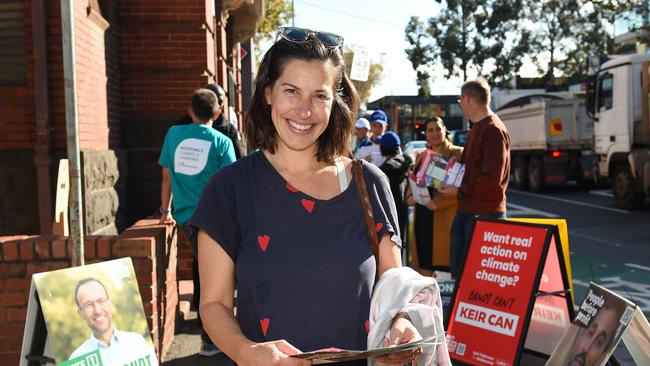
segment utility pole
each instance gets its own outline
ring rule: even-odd
[[[294,0],[292,0],[291,3],[292,20],[292,27],[295,27],[295,15],[294,4]]]
[[[71,189],[70,210],[70,237],[72,241],[71,256],[72,266],[84,265],[84,247],[83,216],[81,190],[80,153],[79,148],[76,91],[76,80],[74,42],[75,42],[73,0],[61,0],[62,46],[63,50],[66,129],[68,159],[70,163],[70,185]]]

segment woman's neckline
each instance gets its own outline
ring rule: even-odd
[[[285,178],[276,168],[271,162],[262,149],[257,153],[259,154],[264,166],[266,166],[270,170],[273,177],[276,182],[289,192],[299,194],[311,200],[324,203],[335,202],[343,198],[347,194],[351,191],[351,187],[356,185],[351,183],[354,179],[354,171],[351,172],[351,179],[347,187],[344,191],[337,194],[329,198],[321,198],[315,197],[300,190],[295,187],[288,181]],[[295,192],[288,189],[288,186],[295,190]]]

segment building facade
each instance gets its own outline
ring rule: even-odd
[[[169,0],[164,2],[145,0],[78,0],[73,2],[76,94],[79,148],[81,156],[81,174],[85,233],[89,235],[113,235],[138,219],[155,213],[160,204],[160,168],[157,161],[164,135],[171,123],[185,115],[193,89],[216,81],[227,90],[230,117],[242,121],[242,84],[240,43],[248,44],[263,16],[264,0]],[[0,6],[0,234],[50,234],[52,225],[59,158],[67,158],[67,140],[74,133],[66,129],[61,16],[61,0],[4,0]],[[243,78],[250,83],[250,74]]]
[[[463,114],[457,102],[459,97],[458,95],[438,95],[425,98],[418,96],[387,96],[368,103],[367,109],[383,109],[389,116],[389,129],[399,134],[403,142],[415,140],[424,140],[424,122],[431,117],[439,117],[443,119],[448,129],[453,130],[461,129],[465,128]]]

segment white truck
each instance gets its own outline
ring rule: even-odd
[[[589,84],[587,95],[587,111],[594,119],[595,152],[598,158],[598,174],[610,179],[617,206],[624,209],[640,209],[645,203],[646,196],[650,193],[650,53],[636,54],[617,56],[602,64]]]
[[[561,93],[538,93],[521,97],[513,100],[498,108],[496,112],[508,129],[511,140],[510,146],[511,158],[511,186],[517,189],[541,192],[548,185],[560,185],[575,179],[581,186],[590,187],[594,182],[595,156],[593,149],[593,120],[586,115],[584,100],[577,94],[563,92]]]

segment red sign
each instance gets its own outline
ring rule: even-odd
[[[476,222],[462,275],[459,280],[448,328],[449,351],[452,359],[474,365],[514,365],[523,347],[522,336],[531,313],[533,297],[541,276],[541,260],[548,245],[549,227],[504,222],[480,221]]]

